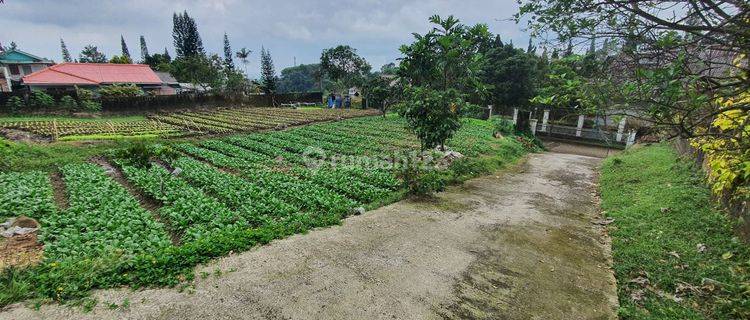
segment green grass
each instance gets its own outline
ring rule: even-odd
[[[101,141],[94,143],[77,142],[73,141],[69,142],[58,142],[49,144],[37,143],[15,142],[0,138],[0,171],[27,171],[31,170],[54,171],[59,167],[66,164],[86,162],[90,158],[94,156],[103,154],[109,150],[127,147],[131,142],[139,139],[125,139]]]
[[[702,175],[688,162],[678,158],[671,146],[660,144],[631,150],[609,158],[604,162],[601,179],[602,207],[608,217],[616,220],[610,225],[615,273],[617,279],[620,307],[619,314],[622,319],[748,319],[750,314],[750,248],[733,234],[731,221],[724,213],[716,209]],[[636,283],[635,279],[648,279],[648,285]],[[705,251],[697,250],[700,245],[705,245]],[[632,299],[640,295],[643,299]]]

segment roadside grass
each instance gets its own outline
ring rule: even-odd
[[[688,162],[680,159],[669,144],[659,144],[630,150],[605,160],[602,168],[601,183],[602,208],[614,222],[609,225],[620,306],[619,315],[623,319],[750,319],[750,246],[741,242],[732,232],[732,222],[724,213],[716,208],[700,171]]]

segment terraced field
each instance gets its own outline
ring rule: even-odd
[[[0,129],[11,129],[30,133],[40,137],[56,140],[105,139],[128,137],[173,137],[198,134],[222,134],[248,132],[333,120],[365,116],[377,114],[377,110],[341,109],[333,110],[312,108],[306,109],[251,108],[235,108],[200,112],[181,112],[164,115],[152,116],[146,119],[131,121],[109,121],[105,119],[65,119],[61,120],[49,119],[37,120],[33,119],[15,120],[11,118],[7,119],[0,119]]]
[[[149,167],[135,166],[122,159],[110,158],[104,163],[71,164],[61,167],[58,173],[33,172],[17,173],[0,173],[0,216],[25,215],[39,219],[42,226],[39,239],[45,244],[42,264],[28,269],[0,276],[0,305],[25,298],[42,297],[65,299],[77,296],[91,288],[121,285],[170,285],[192,276],[191,268],[198,263],[280,237],[338,223],[343,218],[364,208],[371,208],[402,198],[403,185],[392,170],[382,166],[334,166],[333,160],[343,157],[366,157],[376,164],[419,146],[417,139],[404,128],[404,122],[398,118],[367,117],[298,127],[285,130],[231,136],[172,146],[180,155],[155,161]],[[490,122],[478,120],[464,120],[463,128],[447,146],[472,158],[501,155],[504,159],[514,159],[527,151],[513,138],[494,139]],[[304,118],[294,111],[276,111],[253,109],[258,113],[245,118],[229,110],[215,116],[223,115],[225,122],[257,121],[257,128],[329,119],[327,111],[304,113]],[[255,120],[263,112],[271,112],[264,122]],[[306,166],[311,159],[316,160],[317,168]],[[309,155],[310,147],[317,151]]]

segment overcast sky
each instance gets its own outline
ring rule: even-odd
[[[260,47],[265,46],[271,52],[278,72],[285,67],[302,63],[316,63],[322,50],[340,44],[351,45],[376,68],[399,57],[398,46],[411,42],[413,32],[424,33],[432,28],[426,19],[433,14],[454,15],[466,24],[487,23],[492,32],[524,48],[529,40],[522,27],[508,20],[517,10],[516,0],[471,0],[455,1],[433,0],[297,0],[293,1],[277,0],[217,0],[195,1],[165,0],[121,0],[117,1],[83,0],[60,1],[56,0],[4,0],[0,7],[0,41],[4,46],[15,40],[21,50],[61,62],[59,38],[63,37],[71,54],[76,57],[85,45],[94,44],[109,57],[120,54],[120,34],[124,36],[132,56],[140,56],[138,36],[144,34],[150,53],[163,52],[165,46],[174,57],[171,33],[173,12],[186,10],[197,22],[204,46],[208,52],[221,53],[223,32],[228,32],[233,52],[244,46],[253,51],[248,68],[251,77],[257,77]]]

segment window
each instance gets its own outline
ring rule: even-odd
[[[32,73],[32,69],[31,66],[27,65],[26,65],[22,66],[22,67],[24,75],[27,75]]]
[[[9,65],[9,67],[11,75],[20,75],[18,65]]]

